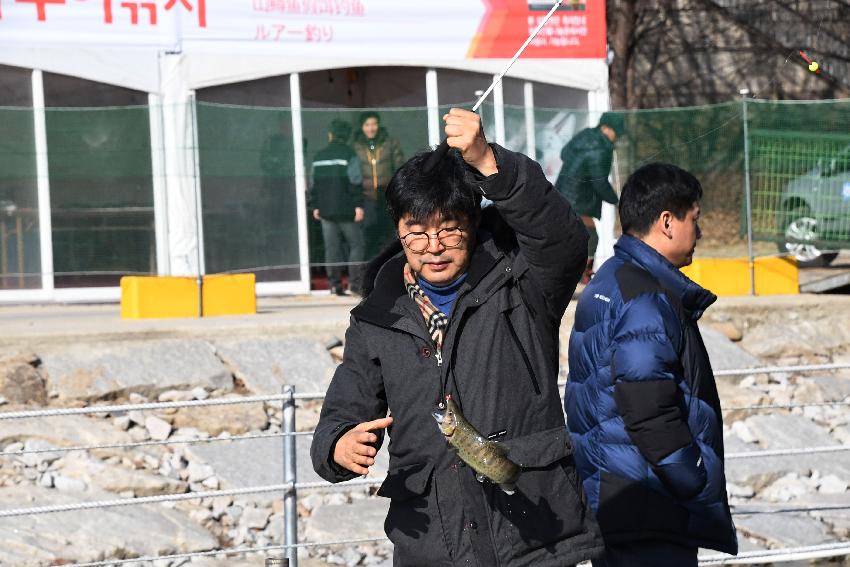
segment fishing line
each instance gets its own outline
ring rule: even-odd
[[[473,107],[471,112],[476,112],[481,105],[497,85],[501,82],[503,78],[528,46],[551,18],[564,1],[558,0],[518,50],[503,70],[496,76],[491,84],[481,96]]]
[[[686,147],[722,129],[733,121],[741,120],[743,115],[742,111],[736,113],[718,125],[678,144],[668,145],[660,149],[656,152],[638,161],[632,168],[637,169],[642,166],[657,160],[658,157],[670,151]],[[799,51],[795,48],[790,50],[773,78],[767,84],[757,92],[753,92],[751,96],[754,100],[762,92],[766,92],[779,81],[783,71],[794,55]],[[816,45],[821,33],[825,15],[823,12],[819,18],[814,37],[811,43],[812,47]],[[596,178],[585,178],[567,177],[572,180],[597,181],[609,178],[608,176]]]
[[[490,85],[479,98],[473,107],[471,112],[476,112],[496,86],[501,82],[503,78],[524,51],[550,19],[565,0],[557,0],[550,10],[517,51],[512,58],[504,68],[494,79]],[[427,175],[439,164],[448,151],[449,148],[446,137],[435,149],[422,166],[422,172]]]

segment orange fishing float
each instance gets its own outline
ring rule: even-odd
[[[809,59],[802,50],[798,53],[808,65],[808,69],[812,72],[819,75],[821,74],[821,70],[818,63]]]

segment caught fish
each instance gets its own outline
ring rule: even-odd
[[[516,481],[521,471],[519,466],[507,458],[504,450],[499,443],[485,438],[464,418],[457,405],[451,398],[447,395],[445,408],[439,408],[432,413],[438,424],[440,430],[460,458],[476,472],[479,481],[486,479],[499,485],[502,490],[509,495],[514,493]]]

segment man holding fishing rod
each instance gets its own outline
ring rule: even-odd
[[[577,477],[558,392],[558,327],[582,272],[587,255],[587,232],[564,198],[547,181],[539,165],[525,156],[486,142],[478,114],[454,108],[444,117],[447,147],[415,156],[398,170],[387,188],[387,204],[399,233],[395,249],[386,250],[366,272],[363,302],[353,310],[343,359],[329,387],[311,450],[314,468],[324,478],[334,483],[367,474],[387,430],[389,436],[390,470],[378,494],[392,499],[384,528],[394,544],[394,565],[565,566],[596,556],[603,550],[601,538]],[[462,414],[464,426],[449,433],[445,426],[447,407]],[[502,466],[518,469],[508,484],[496,484]],[[482,211],[479,203],[484,195],[495,204]]]

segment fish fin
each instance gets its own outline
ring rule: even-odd
[[[516,489],[516,487],[515,483],[503,483],[499,485],[503,492],[509,496],[514,494]]]
[[[483,475],[479,473],[476,473],[475,477],[478,482],[483,483],[486,481],[486,477]]]

